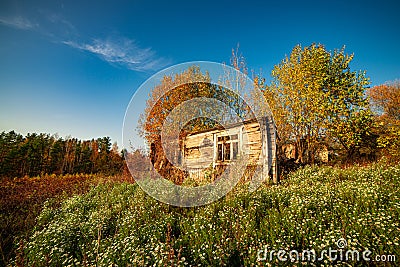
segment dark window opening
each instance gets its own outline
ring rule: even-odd
[[[224,146],[224,160],[230,160],[230,152],[231,154],[230,147],[230,143],[225,143]]]
[[[238,142],[233,142],[232,145],[232,159],[237,159],[238,153]]]
[[[227,161],[234,160],[238,158],[239,150],[238,138],[238,134],[233,134],[235,135],[225,136],[221,136],[217,138],[218,142],[217,151],[217,160],[220,161]]]
[[[219,161],[223,161],[223,144],[218,144],[218,159]]]

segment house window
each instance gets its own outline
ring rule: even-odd
[[[238,153],[238,142],[236,141],[237,142],[233,142],[232,145],[232,159],[237,159]]]
[[[230,154],[231,154],[230,147],[230,142],[229,144],[228,142],[224,144],[224,160],[229,160],[231,159]]]
[[[236,134],[234,135],[226,136],[222,136],[218,137],[217,152],[218,150],[217,160],[220,161],[226,161],[233,160],[237,159],[238,155],[238,147],[239,149],[238,142],[238,135]]]
[[[223,145],[222,143],[218,143],[218,161],[223,161]]]

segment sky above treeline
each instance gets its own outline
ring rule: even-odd
[[[158,71],[175,64],[197,60],[229,63],[232,48],[238,47],[246,60],[249,68],[269,79],[271,70],[298,44],[305,46],[315,43],[324,44],[329,51],[346,46],[346,52],[355,56],[351,66],[352,70],[366,70],[373,86],[400,78],[400,26],[399,21],[400,1],[237,1],[112,1],[14,1],[2,0],[0,5],[0,132],[14,130],[23,134],[30,132],[42,132],[86,139],[108,136],[121,145],[122,125],[125,111],[132,96],[140,85]]]

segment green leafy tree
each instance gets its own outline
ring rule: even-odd
[[[349,65],[354,56],[345,53],[344,48],[330,52],[322,45],[313,44],[303,48],[299,45],[295,46],[290,54],[282,62],[275,66],[272,72],[273,79],[271,85],[267,86],[262,79],[255,81],[265,88],[264,95],[267,99],[273,112],[282,141],[294,141],[298,152],[298,161],[305,162],[314,162],[318,148],[323,143],[338,144],[345,150],[348,157],[353,156],[362,143],[363,138],[367,135],[371,126],[371,115],[368,109],[368,101],[364,94],[369,81],[364,72],[351,71]]]

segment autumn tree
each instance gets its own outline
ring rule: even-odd
[[[242,71],[247,71],[243,57],[239,54],[238,50],[232,50],[231,64],[235,72],[227,66],[225,72],[217,83],[212,82],[207,70],[202,70],[197,66],[191,66],[186,70],[173,76],[164,76],[160,83],[153,88],[147,101],[146,108],[139,121],[139,132],[146,139],[151,151],[150,156],[156,169],[160,172],[164,172],[162,175],[173,180],[183,175],[178,169],[173,167],[169,161],[165,158],[161,143],[161,134],[165,134],[163,126],[170,120],[179,121],[180,134],[179,135],[181,141],[187,133],[212,128],[222,123],[231,123],[238,118],[244,119],[249,114],[245,101],[240,95],[239,90],[243,85],[246,74]],[[204,105],[201,109],[201,116],[188,120],[184,119],[189,117],[200,109],[197,105],[191,107],[187,105],[185,112],[178,112],[174,117],[170,117],[174,109],[185,102],[197,98],[204,98],[218,100],[224,104],[224,110],[219,109],[211,105]]]
[[[323,142],[335,143],[344,148],[348,157],[353,156],[362,142],[363,137],[368,134],[371,122],[371,116],[368,109],[368,102],[364,94],[366,87],[369,82],[364,72],[351,71],[349,66],[354,56],[345,53],[344,48],[330,52],[322,45],[313,44],[303,48],[299,45],[294,47],[291,54],[274,67],[272,74],[273,80],[269,87],[261,78],[257,81],[264,89],[264,94],[274,115],[280,138],[284,141],[293,141],[298,151],[298,161],[303,162],[314,162],[319,145]]]
[[[379,137],[378,142],[379,147],[383,148],[385,154],[396,158],[400,158],[400,82],[399,80],[392,82],[372,87],[369,92],[371,108],[375,114],[375,119],[379,127],[378,130]]]
[[[139,132],[146,140],[151,150],[150,154],[153,165],[161,172],[164,177],[168,177],[176,183],[182,182],[185,175],[180,169],[174,167],[165,157],[161,142],[161,136],[164,124],[173,109],[185,101],[197,96],[204,96],[206,97],[210,95],[209,85],[208,81],[210,80],[207,74],[203,75],[198,67],[192,67],[187,70],[174,76],[164,76],[160,84],[156,85],[151,92],[144,111],[139,120]],[[192,130],[200,124],[208,124],[207,120],[200,123],[199,119],[197,122],[192,124]],[[204,82],[196,82],[198,81],[206,81]]]
[[[385,84],[372,87],[369,91],[370,100],[372,109],[376,114],[381,116],[386,117],[392,121],[400,121],[400,80],[395,80],[397,81],[387,83]]]
[[[182,182],[186,174],[174,166],[166,157],[165,152],[162,147],[161,138],[162,133],[167,134],[163,130],[163,125],[172,118],[169,117],[174,109],[184,102],[198,97],[213,98],[219,94],[218,87],[211,84],[210,79],[207,73],[203,74],[198,66],[192,66],[185,71],[174,76],[164,76],[160,84],[154,87],[146,104],[146,108],[139,120],[139,129],[141,134],[146,140],[149,145],[151,152],[150,154],[152,162],[156,169],[165,177],[177,183]],[[182,130],[179,136],[181,140],[186,133],[215,126],[215,120],[210,120],[206,113],[201,117],[193,119],[189,121],[185,120],[185,116],[190,119],[191,112],[179,112],[178,116],[183,118],[174,118],[171,120],[181,120],[183,124],[178,127]]]
[[[207,74],[203,75],[198,67],[190,67],[187,71],[175,75],[175,77],[169,76],[164,76],[160,84],[153,88],[150,97],[147,101],[146,108],[139,121],[139,127],[141,135],[144,136],[149,144],[157,142],[161,134],[163,124],[172,110],[180,104],[187,100],[191,99],[196,96],[204,96],[206,97],[210,95],[210,86],[208,82],[209,78]],[[207,81],[202,83],[198,82],[200,80]]]

